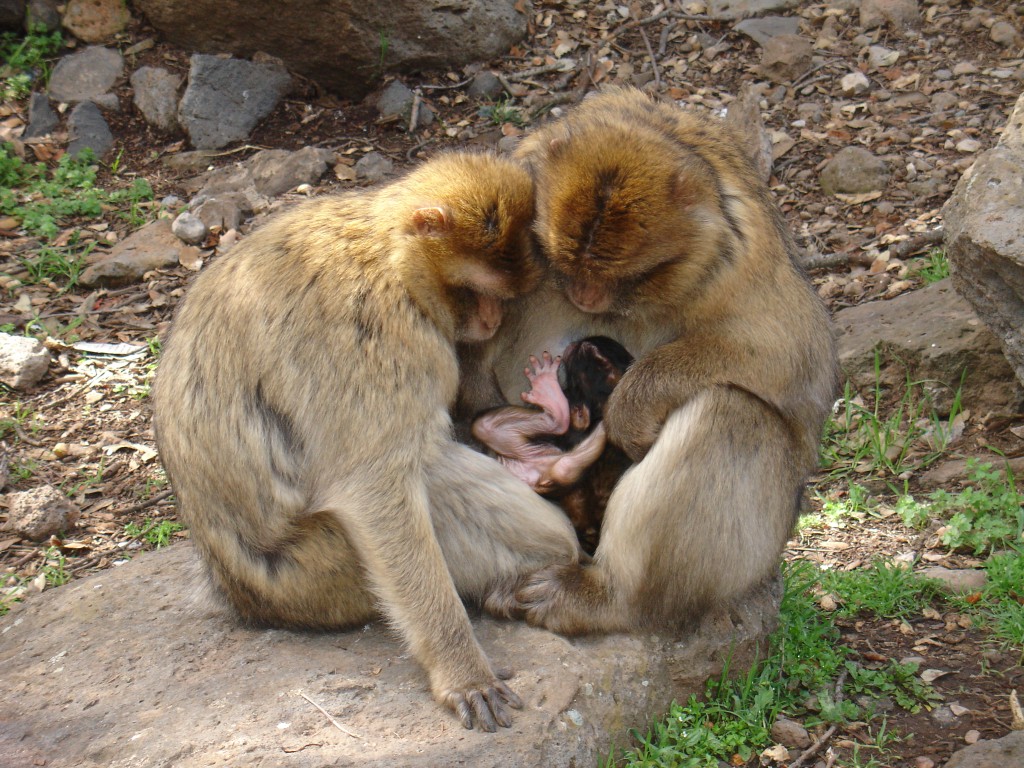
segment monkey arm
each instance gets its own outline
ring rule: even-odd
[[[604,425],[600,422],[591,433],[572,450],[559,457],[545,469],[536,485],[540,493],[574,485],[580,480],[583,474],[601,455],[606,445],[607,441]]]
[[[689,336],[661,346],[637,361],[627,370],[609,398],[604,417],[608,440],[622,448],[634,462],[640,461],[652,446],[670,414],[709,387],[733,384],[726,365],[734,372],[756,370],[753,360],[737,361],[753,356],[739,349],[737,344],[711,334]]]

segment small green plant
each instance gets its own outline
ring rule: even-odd
[[[66,558],[57,547],[49,547],[46,552],[44,563],[40,571],[44,575],[47,586],[54,587],[60,586],[65,584],[71,580],[71,575],[66,566]]]
[[[184,525],[168,520],[158,521],[147,518],[141,525],[133,522],[125,525],[125,534],[132,538],[144,540],[158,549],[168,545],[173,535],[178,532],[184,530]]]
[[[903,618],[919,612],[941,593],[936,582],[915,573],[909,568],[882,560],[874,562],[869,568],[843,572],[831,571],[822,575],[822,586],[827,592],[840,596],[839,616],[853,616],[864,613],[884,618]]]
[[[34,27],[30,32],[22,37],[14,33],[7,32],[0,35],[0,60],[3,64],[0,68],[0,90],[2,99],[22,99],[31,93],[34,84],[45,85],[49,78],[49,61],[61,49],[62,39],[60,31],[48,32],[39,27]]]
[[[911,495],[903,494],[898,498],[894,507],[894,512],[898,515],[905,526],[914,529],[923,529],[930,520],[932,509],[930,505],[916,501]]]
[[[956,425],[961,414],[960,388],[955,391],[947,418],[940,417],[931,404],[922,382],[907,378],[901,398],[887,414],[883,413],[884,392],[881,382],[881,352],[875,352],[875,386],[872,395],[873,404],[869,408],[848,382],[836,412],[826,425],[822,451],[822,461],[832,477],[842,477],[854,472],[897,476],[910,469],[920,469],[934,462],[946,449],[954,437]]]
[[[992,550],[997,547],[1021,543],[1024,539],[1024,508],[1013,477],[1008,468],[1005,475],[988,463],[982,463],[970,458],[967,467],[970,485],[954,495],[944,490],[934,491],[929,498],[935,511],[939,513],[952,513],[941,536],[943,543],[953,549],[968,549],[978,554]]]
[[[70,497],[75,497],[86,489],[100,484],[103,480],[103,476],[105,469],[105,461],[101,460],[98,466],[92,471],[81,469],[77,470],[77,475],[79,479],[71,483],[70,487],[66,487],[62,484],[66,495]]]
[[[504,99],[492,105],[486,105],[480,108],[479,113],[482,116],[489,119],[494,125],[502,125],[506,123],[510,123],[517,126],[524,126],[525,120],[518,108],[512,105],[511,100]]]
[[[0,418],[0,439],[4,439],[9,435],[16,435],[20,431],[28,430],[33,434],[39,431],[40,422],[38,417],[31,408],[19,401],[15,401],[8,416]]]
[[[916,266],[912,273],[913,275],[921,278],[923,282],[927,285],[949,277],[949,264],[944,248],[933,248]]]
[[[86,265],[85,259],[96,246],[95,240],[80,244],[78,233],[73,233],[67,245],[60,247],[42,246],[34,256],[20,259],[29,276],[23,281],[32,284],[56,282],[62,282],[65,291],[75,287],[80,276]]]

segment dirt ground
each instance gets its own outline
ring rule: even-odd
[[[993,43],[989,30],[993,18],[1010,20],[1020,31],[1024,18],[1016,2],[986,2],[984,12],[972,11],[973,3],[921,2],[923,25],[909,34],[859,28],[858,18],[836,2],[801,5],[802,33],[818,43],[815,65],[794,83],[767,84],[760,105],[775,151],[771,187],[808,258],[813,280],[833,311],[866,300],[889,298],[921,285],[912,268],[937,240],[927,234],[941,225],[940,207],[978,153],[994,145],[1024,82],[1022,50]],[[230,164],[263,148],[329,147],[345,166],[373,149],[391,158],[399,169],[446,148],[471,144],[495,145],[503,136],[517,135],[582,98],[585,92],[602,83],[633,83],[680,102],[720,112],[747,82],[765,82],[758,73],[760,47],[726,23],[661,13],[662,6],[647,3],[535,2],[528,37],[507,56],[484,65],[504,76],[523,122],[497,125],[464,90],[476,68],[404,76],[438,115],[430,126],[410,134],[397,121],[380,121],[372,103],[343,103],[306,81],[256,130],[246,145],[221,153],[212,164]],[[156,455],[147,396],[154,359],[148,350],[127,358],[90,357],[57,345],[49,375],[31,393],[0,392],[0,419],[29,414],[7,438],[7,460],[14,469],[3,490],[16,492],[48,483],[65,490],[82,511],[78,526],[65,537],[38,544],[0,533],[0,567],[8,586],[35,583],[61,552],[71,579],[114,565],[150,543],[126,533],[125,525],[175,519]],[[979,630],[949,614],[901,621],[840,621],[844,642],[860,652],[864,664],[921,656],[923,667],[948,672],[933,683],[946,703],[966,708],[951,720],[893,710],[886,728],[903,736],[879,762],[890,767],[941,765],[974,729],[983,738],[1003,736],[1009,728],[1008,691],[1024,689],[1020,652],[998,648]],[[141,283],[118,290],[24,286],[0,300],[0,322],[22,326],[35,317],[57,339],[147,344],[163,336],[192,272],[180,268],[157,271]],[[932,553],[946,567],[971,567],[977,561],[947,552],[890,518],[794,538],[788,555],[846,569],[885,556]],[[109,117],[121,158],[116,173],[104,166],[100,183],[119,187],[142,175],[154,186],[157,200],[172,194],[188,200],[184,186],[191,174],[173,171],[165,161],[188,149],[183,135],[160,135],[143,121],[126,86],[120,92],[122,111]],[[838,199],[821,192],[817,172],[839,149],[864,145],[887,160],[893,176],[883,195],[870,199]],[[971,420],[953,453],[973,454],[983,445],[998,445],[1008,457],[1024,455],[1024,441],[1011,431],[1024,423],[1020,413],[996,421]],[[187,75],[187,53],[162,43],[155,31],[136,20],[123,42],[127,45],[153,37],[157,44],[135,58],[133,65],[157,64]],[[29,237],[0,237],[0,276],[25,277],[19,260],[38,246]],[[853,71],[865,71],[873,90],[856,98],[842,95],[839,79]],[[874,44],[901,52],[896,63],[870,70],[866,50]],[[848,765],[860,733],[853,729],[837,739],[838,765]],[[329,172],[315,193],[355,185]],[[890,245],[911,242],[882,265],[875,258]],[[924,177],[937,179],[929,194],[907,184]],[[27,118],[24,103],[8,103],[8,116]],[[123,220],[107,222],[120,239],[130,232]],[[940,110],[936,96],[950,91],[957,98]],[[31,309],[14,305],[24,292],[30,295]],[[61,135],[42,151],[59,152]],[[572,60],[560,72],[556,59]]]

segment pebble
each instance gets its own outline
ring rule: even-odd
[[[85,149],[91,149],[97,159],[101,159],[110,150],[114,143],[114,138],[98,107],[91,101],[83,101],[73,109],[68,120],[70,141],[67,150],[72,156],[76,156]]]
[[[358,178],[364,178],[372,182],[376,182],[380,181],[393,172],[393,161],[378,152],[374,151],[368,153],[355,164],[356,173]]]
[[[8,518],[2,530],[10,531],[33,541],[42,541],[62,531],[67,531],[74,527],[80,516],[80,510],[58,489],[48,484],[31,490],[7,494]]]
[[[188,211],[184,211],[175,218],[171,226],[171,230],[178,238],[187,243],[195,245],[202,243],[208,233],[207,227],[203,220],[196,215]]]
[[[900,56],[899,52],[881,46],[871,45],[868,50],[868,63],[872,69],[877,69],[885,67],[890,67],[896,64]]]
[[[811,745],[811,739],[809,733],[801,724],[779,716],[771,728],[771,736],[774,741],[787,747],[805,748]]]
[[[850,96],[859,95],[867,92],[870,87],[870,82],[866,76],[861,71],[857,71],[848,74],[843,77],[840,82],[840,87],[844,96]]]
[[[1014,46],[1018,38],[1015,27],[1010,23],[1002,19],[991,26],[990,33],[990,38],[996,43],[1002,46],[1007,47]]]
[[[982,147],[981,142],[975,139],[968,138],[962,140],[955,145],[958,152],[967,153],[973,153],[979,151]]]
[[[979,70],[978,66],[972,62],[960,62],[953,66],[953,74],[958,77],[961,76],[977,74]]]
[[[47,372],[50,361],[50,354],[37,338],[0,333],[0,383],[13,389],[26,390],[35,386]]]
[[[63,57],[54,68],[50,78],[48,89],[50,95],[55,101],[73,103],[89,100],[94,100],[110,91],[123,74],[123,59],[118,51],[100,46],[90,46],[80,52]]]

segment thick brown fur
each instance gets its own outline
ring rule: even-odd
[[[569,634],[685,625],[711,606],[726,604],[772,574],[794,523],[805,477],[816,465],[820,429],[833,401],[837,375],[834,347],[825,310],[795,262],[796,247],[780,215],[736,139],[719,120],[653,101],[636,90],[614,89],[587,99],[565,118],[526,137],[517,153],[534,175],[537,197],[536,238],[551,267],[542,287],[517,304],[488,348],[465,361],[461,407],[466,413],[518,397],[521,360],[586,336],[602,334],[622,342],[637,358],[610,397],[604,420],[609,439],[638,463],[618,483],[608,504],[593,564],[550,566],[487,601],[498,615],[524,615],[531,623]]]
[[[178,313],[158,374],[154,399],[158,444],[184,519],[216,585],[243,618],[265,626],[347,628],[383,615],[395,626],[429,674],[433,694],[469,727],[473,721],[489,731],[510,721],[506,708],[520,700],[499,680],[476,640],[461,598],[478,602],[499,584],[551,563],[572,564],[579,557],[575,538],[562,513],[489,459],[453,441],[449,413],[457,388],[456,340],[487,338],[500,320],[502,302],[532,287],[539,273],[528,243],[533,204],[530,177],[516,164],[487,155],[453,154],[438,157],[393,184],[356,195],[320,198],[289,211],[259,229],[197,278]]]

